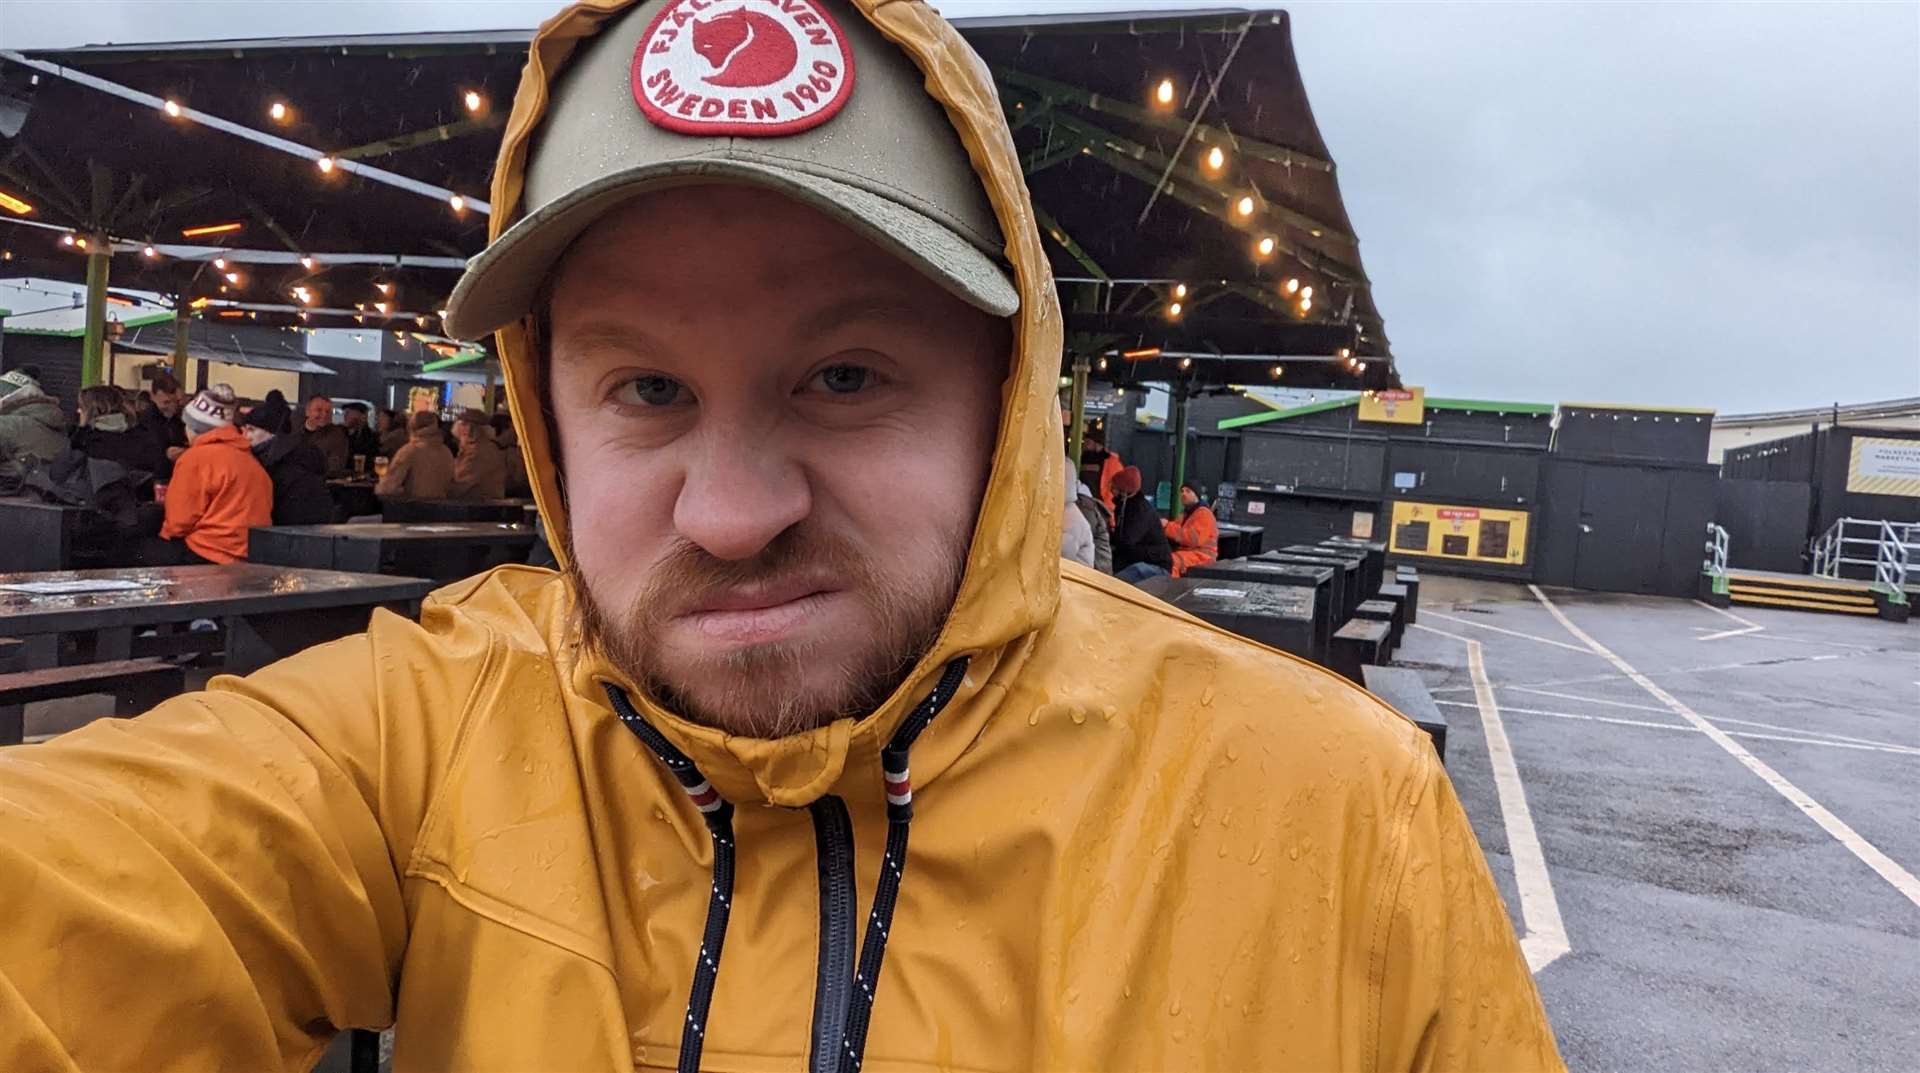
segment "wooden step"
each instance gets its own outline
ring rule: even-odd
[[[1730,595],[1732,603],[1775,606],[1830,613],[1877,616],[1877,608],[1870,603],[1864,606],[1852,604],[1831,603],[1783,597],[1761,596],[1732,591]]]
[[[1764,597],[1801,599],[1818,602],[1853,606],[1876,607],[1877,603],[1871,594],[1833,593],[1821,590],[1750,586],[1744,585],[1731,585],[1728,590],[1731,595],[1746,595]]]
[[[1726,575],[1730,584],[1738,584],[1777,587],[1814,588],[1864,594],[1871,592],[1870,582],[1861,580],[1827,578],[1815,575],[1798,575],[1762,573],[1745,573],[1731,569]]]

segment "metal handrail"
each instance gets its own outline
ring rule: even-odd
[[[1884,591],[1893,603],[1906,603],[1905,590],[1915,555],[1920,553],[1920,523],[1898,522],[1876,519],[1840,518],[1813,544],[1812,574],[1839,580],[1842,565],[1872,567],[1875,587]],[[1848,554],[1852,545],[1864,545],[1872,548],[1871,558]],[[1848,530],[1855,526],[1868,535],[1855,535]]]
[[[1727,570],[1728,548],[1728,532],[1723,526],[1709,522],[1707,528],[1708,539],[1704,547],[1707,554],[1703,562],[1703,571],[1711,580],[1714,593],[1723,594],[1728,590]]]

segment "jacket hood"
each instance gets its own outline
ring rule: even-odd
[[[63,431],[66,427],[65,415],[57,401],[34,384],[18,388],[4,396],[0,396],[0,414],[30,419],[56,431]]]
[[[785,739],[745,739],[687,722],[665,711],[597,652],[579,651],[572,672],[572,687],[584,696],[599,695],[602,681],[623,686],[647,720],[693,759],[721,792],[735,802],[807,803],[832,788],[853,753],[873,760],[919,699],[930,693],[944,665],[962,655],[973,657],[962,698],[1008,669],[1005,660],[1021,658],[1018,640],[1051,622],[1058,607],[1062,466],[1045,463],[1065,452],[1055,396],[1062,341],[1061,314],[1016,153],[990,75],[978,56],[935,11],[919,0],[851,0],[843,17],[864,17],[925,74],[925,90],[945,110],[998,219],[1020,299],[994,454],[961,585],[946,626],[900,689],[873,713]],[[503,138],[491,191],[490,238],[497,239],[518,217],[529,147],[547,106],[551,85],[577,47],[636,0],[583,0],[548,20],[535,36]],[[563,555],[567,519],[539,394],[541,357],[529,343],[536,335],[530,317],[500,330],[496,335],[515,424],[537,502],[556,554]],[[924,783],[940,760],[924,747],[914,755],[915,780]],[[955,705],[984,720],[991,704]]]

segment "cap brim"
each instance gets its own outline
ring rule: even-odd
[[[824,211],[904,261],[960,299],[992,316],[1009,317],[1019,309],[1019,296],[1008,274],[995,258],[934,219],[872,192],[821,176],[734,159],[702,157],[655,164],[612,175],[567,194],[517,222],[470,262],[450,299],[444,327],[451,337],[473,341],[527,314],[538,289],[570,244],[598,218],[627,200],[660,188],[709,182],[737,182],[769,188]]]

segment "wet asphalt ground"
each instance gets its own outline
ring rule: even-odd
[[[1447,764],[1516,925],[1531,947],[1539,986],[1566,1061],[1574,1070],[1920,1070],[1920,810],[1920,616],[1910,623],[1735,606],[1729,615],[1687,600],[1544,590],[1566,619],[1667,695],[1661,698],[1566,627],[1526,586],[1429,577],[1423,583],[1419,616],[1395,660],[1420,671],[1450,722]],[[1483,693],[1505,735],[1537,841],[1537,857],[1504,813]],[[1719,730],[1757,763],[1747,764],[1669,704],[1667,698]],[[1468,640],[1479,644],[1486,689],[1475,690]],[[1553,941],[1555,912],[1565,931],[1564,946]]]

